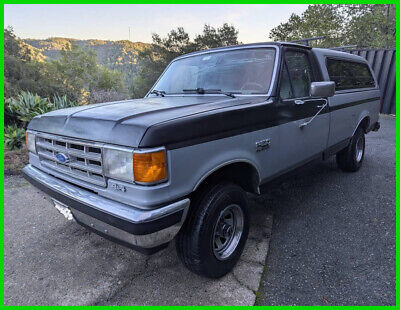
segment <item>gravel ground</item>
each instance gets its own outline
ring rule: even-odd
[[[266,196],[274,217],[273,231],[267,262],[267,267],[261,284],[260,295],[256,303],[260,305],[395,305],[395,140],[395,117],[381,116],[381,131],[369,133],[366,137],[366,151],[363,166],[358,173],[344,173],[337,168],[334,158],[327,161],[310,165],[294,173],[281,184],[272,185]]]

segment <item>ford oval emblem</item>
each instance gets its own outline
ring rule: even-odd
[[[68,155],[67,155],[63,153],[57,153],[56,156],[57,160],[61,163],[66,163],[70,160],[69,159]]]

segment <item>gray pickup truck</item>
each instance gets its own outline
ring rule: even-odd
[[[346,171],[357,171],[363,162],[366,132],[379,129],[380,92],[371,68],[362,57],[327,49],[312,48],[294,44],[274,42],[220,48],[188,54],[177,58],[170,63],[153,87],[143,99],[114,102],[58,110],[33,118],[28,127],[26,140],[29,151],[29,163],[23,170],[25,177],[35,186],[50,196],[56,208],[68,218],[107,238],[139,251],[150,254],[161,249],[174,239],[180,259],[192,271],[208,277],[221,277],[233,268],[243,249],[249,232],[249,210],[246,192],[260,194],[260,188],[270,180],[310,161],[336,155],[338,167]]]

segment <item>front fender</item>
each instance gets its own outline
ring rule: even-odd
[[[229,164],[242,162],[251,165],[257,172],[259,180],[261,176],[261,164],[255,150],[255,146],[250,147],[251,143],[246,135],[240,135],[233,137],[227,138],[173,150],[169,151],[170,177],[170,186],[171,196],[175,197],[187,195],[196,190],[201,183],[210,175],[217,170]]]

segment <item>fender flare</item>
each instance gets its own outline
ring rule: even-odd
[[[222,168],[235,163],[244,163],[248,164],[254,168],[257,174],[258,180],[258,184],[260,184],[261,183],[260,172],[257,166],[251,161],[247,159],[241,158],[239,159],[235,159],[229,160],[218,165],[213,168],[203,175],[196,183],[192,191],[195,192],[205,179],[215,172]]]
[[[352,134],[353,137],[355,133],[358,128],[363,120],[366,118],[370,119],[370,115],[369,111],[365,110],[363,110],[358,120],[357,125],[353,131]]]

